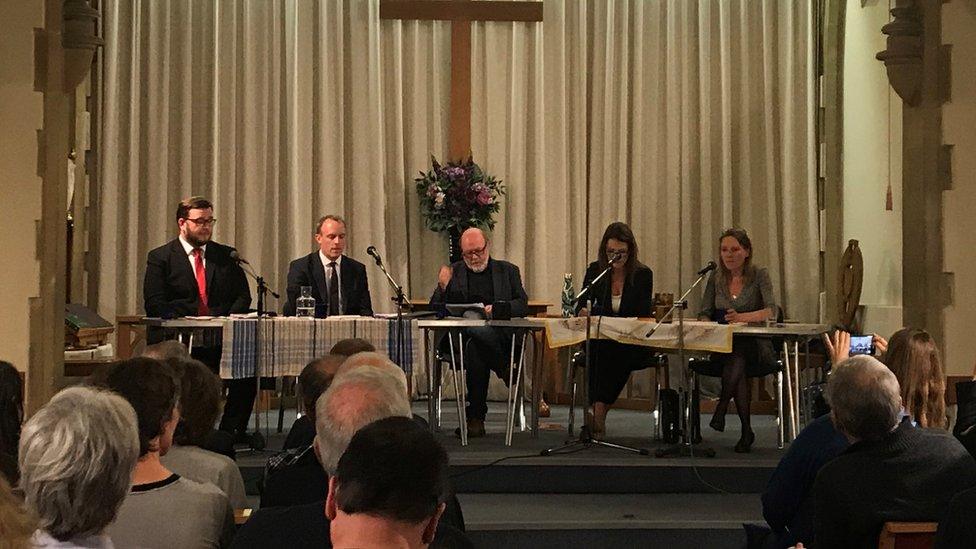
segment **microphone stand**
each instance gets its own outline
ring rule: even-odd
[[[405,307],[412,310],[412,307],[407,300],[404,294],[401,286],[397,284],[385,267],[379,255],[380,254],[370,254],[374,259],[377,265],[385,275],[388,282],[395,292],[395,296],[390,299],[397,304],[396,311],[396,327],[395,344],[396,348],[395,352],[394,361],[402,368],[404,368],[406,349],[406,340],[402,312]]]
[[[654,452],[656,457],[680,457],[693,455],[692,445],[695,437],[692,432],[700,423],[700,416],[696,402],[693,414],[692,397],[697,397],[697,388],[691,389],[693,382],[685,358],[684,323],[684,312],[688,307],[687,297],[705,278],[711,268],[706,268],[701,271],[698,278],[678,299],[674,301],[671,307],[645,336],[648,340],[658,330],[665,320],[677,310],[678,314],[678,353],[685,385],[681,392],[682,400],[681,426],[682,438],[681,442],[666,448],[660,448]],[[699,453],[706,457],[715,457],[715,450],[711,448],[700,448]]]
[[[256,387],[255,406],[260,402],[261,378],[260,366],[261,362],[261,350],[260,346],[262,322],[266,315],[266,296],[269,292],[275,299],[280,299],[279,293],[268,287],[263,276],[256,273],[250,263],[242,258],[237,258],[237,262],[241,265],[244,272],[256,281],[257,287],[257,321],[255,340],[255,381]],[[250,444],[253,450],[263,450],[266,443],[260,432],[260,415],[255,407],[254,415],[255,432],[250,438]]]
[[[591,330],[592,308],[591,290],[612,270],[614,261],[619,260],[619,257],[609,262],[607,267],[573,298],[572,304],[577,304],[585,296],[587,300],[587,309],[584,351],[583,394],[584,401],[588,401],[590,389],[589,384],[589,374],[591,366]],[[649,456],[649,451],[643,448],[639,448],[622,445],[594,438],[592,434],[592,426],[584,414],[584,424],[581,428],[578,438],[569,440],[562,445],[541,450],[540,455],[545,456],[556,454],[563,450],[582,445],[585,448],[594,446],[611,448]],[[572,436],[575,417],[576,385],[574,381],[572,399],[570,405],[570,417],[568,431],[569,436]],[[573,368],[572,358],[568,367]],[[575,371],[573,375],[575,380]]]

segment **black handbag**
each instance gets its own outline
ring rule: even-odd
[[[678,443],[680,435],[680,400],[677,391],[673,389],[668,388],[661,389],[659,393],[661,418],[660,419],[662,440],[668,444],[674,444]]]

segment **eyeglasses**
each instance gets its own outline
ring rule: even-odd
[[[486,250],[488,246],[487,242],[482,248],[462,253],[462,256],[469,259],[481,256]]]
[[[619,256],[623,257],[628,255],[629,251],[626,249],[615,249],[607,248],[605,251],[608,257]]]
[[[186,220],[192,222],[198,226],[213,226],[218,220],[214,218],[186,218]]]

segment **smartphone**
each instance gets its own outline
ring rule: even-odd
[[[872,335],[851,335],[850,352],[850,356],[859,355],[874,355],[875,348]]]

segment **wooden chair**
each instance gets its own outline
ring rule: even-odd
[[[886,522],[879,536],[878,549],[929,549],[933,547],[938,524],[934,522]]]
[[[252,508],[244,508],[242,509],[234,509],[234,519],[235,525],[239,527],[246,523],[249,519],[252,513]]]

